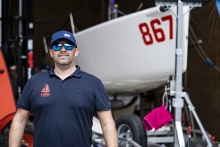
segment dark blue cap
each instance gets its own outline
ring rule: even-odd
[[[56,41],[60,39],[66,39],[70,41],[75,45],[77,45],[76,42],[75,38],[73,34],[67,31],[63,30],[56,32],[52,35],[51,41],[51,45]]]

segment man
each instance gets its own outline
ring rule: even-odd
[[[17,105],[18,109],[14,117],[10,131],[9,142],[9,147],[18,147],[20,143],[25,126],[29,116],[30,112],[34,112],[34,147],[91,147],[92,141],[92,119],[96,112],[100,121],[107,147],[118,147],[118,144],[115,125],[111,112],[111,104],[103,85],[99,79],[94,76],[80,70],[79,66],[75,64],[75,59],[79,52],[76,43],[76,41],[72,33],[65,31],[58,31],[52,35],[50,54],[54,61],[54,67],[47,72],[36,74],[27,82],[21,96],[18,101]]]

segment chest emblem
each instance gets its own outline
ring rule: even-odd
[[[50,96],[50,89],[48,85],[46,83],[44,87],[41,91],[41,97],[46,97]]]

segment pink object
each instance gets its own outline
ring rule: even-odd
[[[155,131],[162,127],[163,126],[167,125],[168,123],[172,121],[172,117],[170,113],[167,110],[164,105],[161,105],[161,106],[153,110],[143,118],[143,120],[144,126],[147,131],[151,130]]]

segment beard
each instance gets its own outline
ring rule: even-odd
[[[68,66],[72,64],[73,60],[72,58],[72,61],[69,57],[69,55],[67,59],[63,60],[61,58],[60,59],[58,55],[58,60],[54,62],[58,63],[57,64],[57,65],[62,66]]]
[[[61,66],[68,66],[72,64],[72,61],[57,61],[57,64]]]

